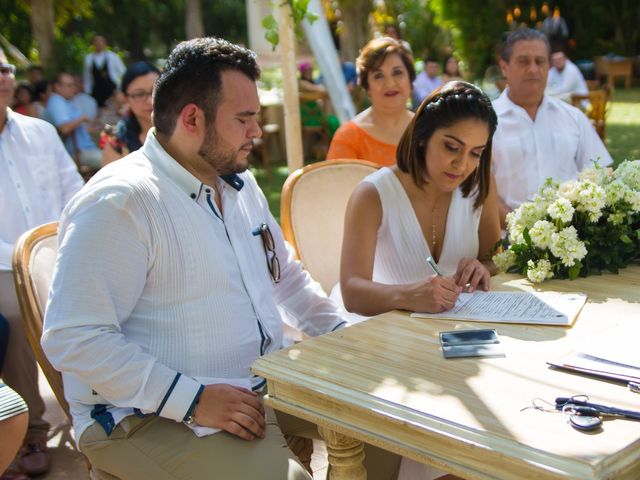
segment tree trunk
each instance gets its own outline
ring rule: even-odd
[[[201,0],[186,0],[186,38],[189,39],[196,38],[204,36],[204,27],[202,15]]]
[[[56,66],[56,61],[54,53],[54,33],[55,21],[53,0],[29,0],[28,4],[31,8],[30,22],[31,22],[32,33],[36,43],[39,52],[40,62],[44,69],[50,71],[54,71]]]
[[[359,51],[369,40],[368,18],[372,8],[372,0],[341,0],[342,21],[344,26],[340,38],[341,52],[345,60],[353,61],[357,58]]]

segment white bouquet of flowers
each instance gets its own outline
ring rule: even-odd
[[[507,215],[507,238],[501,242],[503,250],[492,257],[494,262],[501,271],[518,272],[527,276],[531,282],[539,283],[549,278],[575,278],[607,270],[615,273],[632,261],[640,256],[640,160],[622,162],[615,171],[597,166],[582,172],[577,180],[569,181],[559,184],[549,179],[532,199]]]

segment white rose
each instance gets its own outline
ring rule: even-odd
[[[510,248],[493,256],[492,260],[496,266],[500,271],[505,272],[516,262],[516,255]]]
[[[578,191],[577,187],[577,183],[574,179],[570,181],[567,181],[560,184],[558,192],[559,196],[573,202],[577,201],[579,191]]]
[[[575,210],[570,201],[565,198],[559,198],[555,201],[548,207],[547,212],[553,220],[559,220],[564,223],[570,222],[573,216],[574,210]]]
[[[597,169],[593,168],[583,170],[578,176],[580,180],[586,180],[590,181],[594,183],[599,183],[599,181],[601,177],[601,175]]]
[[[544,220],[538,220],[530,230],[530,234],[533,244],[537,247],[541,249],[547,249],[551,241],[552,234],[556,231],[554,224],[548,221]]]

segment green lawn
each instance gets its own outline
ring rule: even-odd
[[[607,147],[616,164],[626,159],[640,159],[640,88],[624,89],[618,88],[613,94],[613,101],[609,110],[607,121]]]
[[[610,107],[607,122],[607,146],[616,165],[626,159],[640,159],[640,88],[625,89],[617,88],[613,94],[613,100]],[[268,199],[271,211],[278,220],[280,216],[280,196],[282,186],[288,175],[288,171],[285,163],[280,163],[271,166],[271,177],[268,181],[263,170],[264,169],[257,167],[251,169]]]

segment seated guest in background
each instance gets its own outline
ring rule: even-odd
[[[429,57],[424,58],[424,66],[423,71],[419,74],[417,76],[413,82],[413,98],[414,106],[416,107],[421,104],[423,100],[442,84],[443,80],[438,75],[438,65],[436,61]]]
[[[462,80],[462,76],[459,67],[459,63],[457,58],[453,55],[449,55],[443,63],[443,72],[440,78],[443,84],[451,81],[458,80]]]
[[[503,228],[506,214],[533,196],[549,177],[560,182],[576,178],[579,171],[592,166],[595,160],[602,166],[611,165],[612,159],[587,117],[578,109],[545,93],[550,63],[550,47],[546,36],[541,32],[530,29],[520,29],[510,33],[504,44],[500,66],[507,81],[507,88],[493,104],[499,120],[493,143],[493,169],[500,199],[500,215]]]
[[[128,67],[122,78],[121,86],[125,104],[128,110],[123,119],[119,121],[115,127],[109,126],[104,131],[100,142],[103,149],[102,166],[123,157],[142,147],[148,132],[152,125],[152,116],[153,110],[152,97],[154,85],[159,76],[158,68],[147,62],[137,62]]]
[[[74,96],[72,97],[71,102],[79,113],[87,117],[91,123],[96,122],[98,115],[98,106],[96,100],[90,95],[83,91],[83,80],[80,75],[76,74],[72,75],[74,83]]]
[[[311,62],[304,61],[299,64],[299,68],[300,76],[298,83],[300,92],[326,92],[326,87],[322,84],[313,79],[313,67]]]
[[[342,71],[345,82],[350,93],[353,93],[357,82],[357,72],[355,64],[353,62],[345,60],[342,53],[339,53],[339,57]],[[324,79],[322,75],[318,79],[318,83],[324,84]]]
[[[0,313],[10,322],[9,341],[2,371],[3,381],[19,394],[29,407],[29,425],[23,449],[19,455],[19,465],[28,475],[37,475],[48,471],[47,435],[50,426],[43,418],[45,406],[40,396],[38,386],[38,372],[34,356],[25,334],[15,290],[12,268],[12,255],[15,242],[24,232],[45,223],[57,220],[65,204],[82,187],[82,180],[73,161],[69,156],[53,126],[47,122],[13,112],[9,107],[12,100],[15,82],[13,66],[8,64],[4,52],[0,51],[0,149],[0,203],[2,210],[0,217]],[[3,447],[5,436],[0,436]]]
[[[44,71],[41,65],[33,65],[33,64],[26,68],[26,74],[27,80],[31,87],[34,88],[36,84],[44,79]]]
[[[485,71],[481,86],[486,95],[492,100],[497,99],[506,87],[506,81],[499,66],[497,65],[490,65]]]
[[[81,115],[71,101],[75,94],[76,88],[72,75],[62,71],[56,77],[53,87],[53,93],[49,99],[47,106],[47,115],[63,138],[67,150],[71,156],[77,155],[81,164],[91,167],[99,167],[102,154],[91,138],[85,125],[92,120],[85,115]]]
[[[28,426],[28,409],[23,399],[9,387],[3,384],[0,379],[0,438],[2,438],[2,448],[0,448],[0,480],[28,480],[27,476],[20,471],[15,458],[23,442]],[[9,323],[0,313],[0,374],[2,371],[9,334]]]
[[[588,88],[586,82],[579,68],[567,58],[564,52],[559,51],[552,54],[551,59],[552,66],[549,72],[546,91],[548,95],[556,97],[569,102],[572,94],[588,95]]]
[[[25,82],[20,82],[15,89],[14,100],[12,108],[15,112],[28,116],[37,117],[37,111],[35,105],[33,104],[34,96],[31,86]]]
[[[34,105],[36,112],[36,116],[42,120],[46,120],[52,123],[46,114],[46,109],[49,98],[52,93],[52,84],[47,80],[39,80],[34,86]]]
[[[413,55],[412,49],[410,44],[406,40],[402,39],[399,29],[394,24],[390,24],[385,27],[384,31],[384,35],[392,38],[396,40],[401,43],[404,48],[412,55]]]
[[[371,41],[363,48],[357,60],[358,77],[360,84],[367,93],[371,101],[371,106],[346,123],[340,126],[333,137],[327,156],[328,160],[346,158],[367,160],[382,165],[395,165],[396,145],[414,114],[406,106],[411,93],[411,85],[415,77],[412,55],[397,41],[389,37],[382,37]]]
[[[497,119],[489,99],[476,86],[456,80],[445,85],[431,94],[419,108],[398,145],[397,166],[381,169],[365,178],[353,193],[347,207],[342,251],[340,287],[347,311],[370,316],[396,309],[423,312],[439,312],[452,308],[463,286],[470,282],[470,289],[489,289],[489,277],[494,268],[491,259],[491,249],[500,236],[497,205],[497,191],[491,175],[491,142]],[[434,272],[424,259],[430,256],[437,262],[445,277],[434,277]]]
[[[289,312],[288,319],[311,336],[338,329],[345,324],[338,310],[295,259],[253,176],[247,171],[252,142],[262,134],[257,118],[260,107],[256,84],[260,72],[253,52],[220,39],[202,38],[180,43],[171,53],[153,95],[154,125],[141,149],[99,171],[64,210],[59,231],[60,246],[46,313],[42,344],[53,366],[62,372],[77,441],[99,478],[209,479],[214,471],[217,478],[312,479],[287,448],[283,432],[318,433],[315,426],[286,415],[277,414],[261,403],[266,380],[251,374],[250,367],[257,358],[282,347],[282,320],[277,305]],[[399,464],[399,457],[373,448],[367,452],[365,462],[378,460],[373,478],[393,478]]]
[[[2,447],[0,450],[0,478],[8,480],[28,480],[27,476],[15,468],[12,464],[16,455],[22,444],[27,429],[28,421],[28,409],[23,399],[15,392],[10,388],[0,382],[0,438],[2,438]]]
[[[347,85],[349,92],[353,92],[357,83],[357,71],[356,66],[353,62],[344,60],[341,59],[341,67],[345,81]]]

